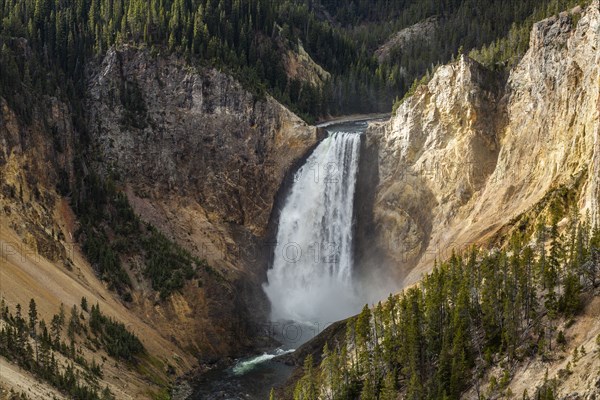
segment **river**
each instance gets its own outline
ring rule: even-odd
[[[365,303],[365,299],[353,278],[354,202],[361,144],[368,122],[363,120],[334,123],[324,126],[329,134],[313,151],[296,173],[280,214],[273,264],[267,275],[268,280],[263,288],[271,302],[273,326],[276,337],[282,344],[271,351],[235,361],[233,365],[213,370],[201,376],[196,384],[191,399],[197,400],[230,399],[268,399],[271,388],[282,384],[290,377],[293,368],[276,360],[277,356],[291,352],[300,345],[313,337],[331,323],[357,313]]]

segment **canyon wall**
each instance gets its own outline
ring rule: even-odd
[[[600,16],[596,0],[583,12],[579,8],[536,23],[531,33],[529,50],[508,76],[488,70],[466,56],[437,70],[428,84],[418,88],[414,95],[405,100],[388,122],[372,124],[367,133],[367,148],[372,150],[371,162],[377,163],[377,176],[371,182],[375,193],[372,203],[372,228],[376,249],[363,245],[362,269],[376,268],[367,261],[376,256],[407,285],[415,282],[432,267],[434,259],[447,258],[453,249],[461,250],[475,243],[485,243],[513,220],[529,210],[550,192],[561,186],[578,188],[577,201],[581,212],[598,216],[600,89]]]
[[[316,142],[316,129],[308,126],[300,119],[269,96],[260,98],[248,92],[232,77],[211,68],[195,68],[174,56],[164,57],[153,55],[149,51],[126,47],[119,49],[110,49],[90,82],[89,115],[90,134],[101,158],[102,168],[113,168],[132,184],[135,190],[150,197],[175,195],[195,200],[217,219],[244,227],[254,234],[264,235],[270,215],[274,196],[289,166]]]
[[[239,356],[262,346],[271,346],[264,323],[270,307],[261,287],[272,250],[269,243],[276,196],[295,165],[318,142],[318,132],[268,95],[256,96],[229,75],[212,68],[193,66],[175,55],[163,56],[154,51],[125,45],[109,49],[105,56],[89,64],[83,109],[84,123],[75,128],[72,106],[55,97],[36,98],[29,116],[16,115],[8,102],[0,98],[0,178],[0,237],[2,265],[0,295],[12,309],[18,302],[25,306],[32,297],[40,302],[40,317],[50,320],[62,301],[69,307],[85,296],[91,304],[99,303],[105,313],[123,322],[139,335],[156,365],[170,366],[151,372],[163,380],[182,374],[201,364]],[[74,180],[94,173],[111,180],[124,192],[137,215],[209,265],[215,276],[202,279],[202,285],[187,282],[182,290],[163,300],[144,277],[141,260],[124,256],[121,260],[132,280],[132,300],[125,303],[101,281],[76,242],[79,222],[70,207],[78,198]],[[147,374],[114,365],[106,371],[106,380],[119,398],[130,398],[160,386],[146,382]],[[17,387],[27,380],[18,374],[8,387]]]
[[[165,335],[181,338],[182,346],[192,346],[198,356],[211,358],[236,353],[256,344],[253,340],[262,334],[255,325],[266,320],[269,305],[261,289],[271,248],[265,244],[276,195],[288,171],[317,141],[317,129],[308,125],[268,95],[261,97],[251,94],[230,76],[211,68],[195,68],[176,56],[163,57],[147,50],[125,46],[110,49],[102,62],[90,76],[87,104],[91,146],[98,158],[90,161],[90,166],[106,174],[115,174],[125,186],[133,208],[144,220],[152,223],[174,240],[223,274],[229,284],[212,288],[187,288],[182,295],[175,295],[165,304],[157,306],[152,295],[141,286],[136,298],[140,313],[149,317]]]

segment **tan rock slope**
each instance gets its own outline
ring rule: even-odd
[[[310,83],[313,87],[320,87],[332,76],[311,58],[303,46],[301,42],[298,42],[295,50],[287,50],[283,59],[287,75],[291,79],[296,79],[301,81]]]
[[[600,167],[600,48],[600,14],[596,0],[581,15],[567,13],[536,23],[531,34],[529,51],[506,78],[487,70],[466,57],[438,69],[429,83],[403,102],[393,117],[386,123],[372,124],[367,133],[367,149],[377,156],[378,178],[372,216],[376,244],[389,265],[404,278],[404,285],[414,283],[431,268],[434,258],[446,258],[453,248],[462,249],[473,243],[483,243],[514,218],[527,211],[552,190],[562,185],[573,186],[578,177],[584,180],[577,198],[579,209],[598,215]]]
[[[77,133],[71,121],[68,106],[56,98],[45,98],[31,108],[31,118],[27,123],[19,119],[4,99],[0,99],[0,209],[0,296],[13,312],[17,303],[26,309],[30,299],[35,299],[40,318],[48,322],[58,312],[61,302],[67,307],[79,305],[82,297],[86,297],[91,304],[99,304],[104,313],[122,322],[139,336],[149,353],[162,365],[170,363],[180,374],[192,368],[196,361],[159,332],[144,319],[127,308],[100,281],[73,239],[77,225],[67,201],[58,194],[56,188],[67,184],[72,171],[74,149]],[[93,352],[84,347],[85,356],[88,360],[106,357],[109,361],[103,365],[105,373],[101,384],[108,385],[119,399],[144,398],[159,388],[137,372],[111,360],[105,352]],[[67,398],[18,366],[0,359],[0,386],[27,394],[32,399]],[[164,377],[164,369],[149,367],[150,374]]]

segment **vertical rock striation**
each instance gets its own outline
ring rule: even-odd
[[[586,176],[578,201],[580,209],[598,215],[600,87],[600,16],[597,0],[583,12],[563,13],[535,24],[531,34],[529,50],[507,77],[487,70],[464,56],[454,63],[439,68],[429,83],[403,102],[394,116],[386,123],[372,125],[367,133],[368,146],[377,150],[378,177],[372,209],[373,227],[377,248],[372,253],[384,259],[387,266],[399,272],[406,284],[413,283],[431,267],[434,259],[448,257],[453,248],[459,249],[484,240],[541,200],[552,188],[573,183],[582,174]]]
[[[275,194],[289,166],[316,142],[316,129],[308,126],[300,119],[269,96],[258,98],[247,91],[235,79],[214,69],[194,68],[174,56],[166,57],[152,55],[149,51],[126,47],[109,50],[97,72],[91,77],[89,91],[89,123],[93,140],[103,163],[113,167],[138,189],[159,196],[171,194],[192,198],[221,220],[243,226],[258,236],[265,233]]]

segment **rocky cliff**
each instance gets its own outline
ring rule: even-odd
[[[56,188],[68,187],[73,165],[74,144],[77,140],[77,134],[73,127],[68,105],[55,98],[40,99],[39,104],[30,106],[30,122],[25,122],[17,115],[4,98],[0,98],[0,145],[0,199],[2,222],[20,234],[32,250],[53,261],[63,260],[65,256],[65,249],[56,239],[60,229],[54,218],[54,210],[57,203]],[[69,241],[61,235],[60,239]]]
[[[208,263],[227,278],[227,286],[187,287],[182,295],[175,295],[166,303],[157,305],[153,293],[140,284],[136,298],[138,313],[145,315],[166,335],[174,338],[182,346],[191,348],[203,360],[241,352],[259,332],[248,331],[250,324],[264,321],[269,307],[260,287],[263,280],[269,255],[269,247],[264,245],[277,192],[291,166],[317,142],[317,129],[309,126],[269,96],[259,97],[251,94],[230,76],[211,68],[195,68],[175,56],[164,57],[145,50],[126,46],[109,50],[101,63],[90,76],[87,104],[91,146],[98,158],[90,162],[91,167],[106,174],[115,174],[125,186],[134,210],[145,220],[157,226],[171,238]]]
[[[259,98],[249,93],[233,78],[214,69],[195,69],[176,57],[164,57],[153,55],[148,51],[126,47],[109,50],[101,65],[90,81],[89,122],[92,137],[104,168],[114,168],[130,181],[138,193],[166,197],[171,194],[195,200],[220,220],[237,224],[258,235],[264,234],[270,216],[274,195],[291,163],[303,155],[307,148],[316,142],[316,131],[270,97]]]
[[[136,372],[118,365],[105,371],[106,381],[120,399],[138,395],[147,396],[170,378],[190,370],[195,362],[209,362],[239,355],[266,343],[260,323],[264,321],[269,307],[261,288],[270,254],[269,235],[274,205],[279,189],[297,161],[317,142],[319,133],[268,95],[255,96],[229,75],[212,68],[196,67],[173,55],[163,56],[146,49],[127,46],[110,49],[103,58],[89,64],[85,99],[84,129],[80,131],[73,126],[73,108],[56,98],[37,99],[28,118],[16,114],[5,100],[0,98],[0,177],[2,287],[0,295],[12,309],[17,303],[28,304],[30,297],[39,301],[41,316],[49,320],[62,301],[68,306],[79,303],[82,295],[139,334],[149,354],[149,361]],[[169,238],[209,264],[212,275],[203,276],[200,283],[190,281],[179,291],[163,301],[143,276],[143,266],[138,258],[125,256],[120,259],[132,281],[132,301],[124,302],[103,284],[76,244],[79,222],[69,207],[78,199],[75,180],[93,173],[109,179],[125,192],[132,207],[141,220],[153,224]],[[7,386],[26,390],[29,380],[15,373]]]
[[[512,221],[529,210],[557,187],[577,188],[576,201],[583,213],[598,214],[600,94],[600,16],[596,0],[582,14],[580,9],[536,23],[531,34],[529,50],[508,76],[488,70],[466,57],[438,69],[429,83],[403,102],[389,122],[371,125],[367,133],[367,148],[372,150],[372,162],[377,164],[377,175],[373,181],[375,193],[372,203],[372,220],[377,250],[369,250],[364,246],[362,270],[372,268],[366,261],[375,256],[385,259],[383,263],[404,278],[404,285],[413,283],[432,266],[434,258],[446,258],[453,249],[463,249],[473,243],[484,243]]]
[[[149,320],[142,315],[138,315],[117,299],[102,283],[91,266],[83,256],[76,241],[77,221],[69,205],[70,187],[80,136],[73,123],[72,110],[66,102],[54,97],[43,97],[30,104],[28,116],[18,115],[4,98],[0,98],[0,270],[0,301],[13,311],[18,303],[25,308],[31,299],[36,300],[39,319],[49,322],[62,303],[65,307],[79,306],[83,296],[92,304],[98,304],[105,314],[121,322],[139,335],[152,358],[152,364],[145,360],[139,365],[146,372],[142,373],[111,358],[105,351],[82,345],[79,355],[89,362],[104,357],[108,362],[103,365],[103,378],[98,382],[106,386],[119,398],[127,399],[142,395],[146,397],[159,390],[158,381],[168,376],[165,366],[170,364],[174,372],[182,373],[191,369],[195,361],[179,347],[149,324]],[[0,397],[8,396],[8,389],[26,393],[33,398],[68,398],[65,394],[51,388],[37,377],[17,365],[1,358]],[[65,360],[57,354],[61,363]]]

